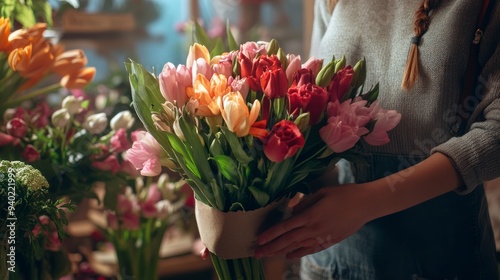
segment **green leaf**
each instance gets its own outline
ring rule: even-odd
[[[33,11],[30,7],[22,5],[16,5],[15,10],[15,19],[21,24],[25,27],[31,27],[36,24],[36,19],[35,15]]]
[[[220,54],[224,53],[224,44],[222,40],[223,39],[219,37],[216,39],[211,52],[210,51],[210,56],[213,57],[217,56],[218,55],[222,55]]]
[[[226,25],[226,29],[227,37],[229,48],[230,51],[237,50],[239,49],[239,45],[236,41],[234,37],[230,28],[230,25],[229,20],[228,18]]]
[[[264,191],[253,186],[250,186],[249,189],[252,194],[259,205],[262,207],[266,206],[269,201],[270,197],[268,193],[264,192]]]
[[[377,83],[370,91],[365,94],[362,95],[362,99],[368,101],[368,104],[370,104],[377,100],[379,93],[379,83]]]
[[[248,155],[242,148],[238,137],[233,133],[226,128],[221,126],[221,130],[227,141],[229,145],[234,156],[241,164],[246,165],[254,159]]]
[[[237,171],[238,169],[236,162],[231,157],[224,155],[218,155],[212,158],[215,162],[216,162],[220,172],[221,172],[223,176],[231,182],[235,184],[239,184],[239,175]]]
[[[245,209],[241,203],[239,202],[235,202],[231,204],[229,211],[232,212],[241,211],[245,211]],[[248,279],[250,279],[249,277]]]
[[[212,49],[212,42],[208,36],[207,35],[205,31],[196,20],[194,21],[195,27],[195,40],[200,44],[206,46],[208,50]]]

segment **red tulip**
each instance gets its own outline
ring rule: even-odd
[[[283,120],[275,124],[268,137],[267,142],[264,147],[264,153],[271,161],[276,162],[280,162],[295,155],[298,150],[304,146],[305,142],[304,138],[302,134],[297,126],[293,121]]]
[[[296,117],[302,112],[309,112],[309,124],[313,125],[319,122],[322,115],[325,110],[329,96],[325,89],[310,83],[309,84],[305,84],[299,87],[293,87],[288,90],[289,106],[289,112]]]

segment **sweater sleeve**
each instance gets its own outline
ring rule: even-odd
[[[500,177],[500,48],[499,44],[500,24],[500,6],[497,2],[488,27],[485,31],[479,56],[479,60],[484,66],[479,79],[484,90],[480,97],[482,97],[477,107],[471,116],[471,122],[469,130],[462,137],[455,137],[436,147],[432,151],[432,153],[438,152],[447,156],[452,162],[462,178],[464,185],[456,190],[458,193],[465,194],[469,193],[478,185],[485,181]],[[478,100],[477,94],[470,98]]]
[[[321,44],[321,40],[326,30],[331,17],[328,7],[328,0],[316,0],[314,4],[314,19],[311,40],[310,56],[318,55],[317,54]]]

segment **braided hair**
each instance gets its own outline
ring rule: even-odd
[[[418,46],[422,37],[428,29],[430,24],[430,12],[439,4],[439,0],[422,0],[421,4],[415,12],[415,17],[413,29],[415,36],[411,40],[411,45],[402,81],[401,86],[405,91],[413,87],[418,77]],[[328,7],[331,13],[332,12],[338,0],[328,0]]]

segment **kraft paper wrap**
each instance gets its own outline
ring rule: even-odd
[[[284,199],[272,203],[265,207],[250,211],[222,212],[196,200],[195,213],[197,223],[201,239],[209,251],[224,259],[234,259],[250,257],[254,256],[254,251],[256,247],[256,241],[257,235],[267,228],[283,219],[285,209],[289,199]]]

